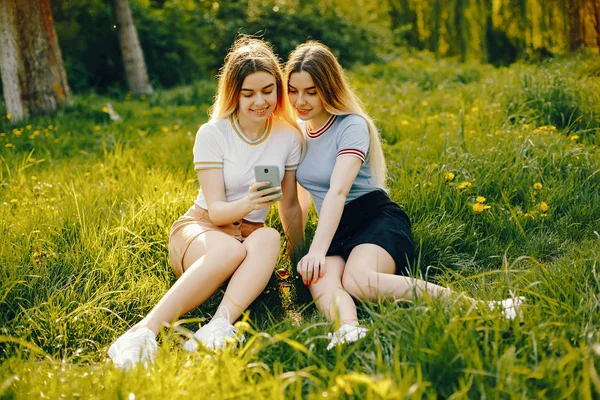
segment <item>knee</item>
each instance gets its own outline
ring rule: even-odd
[[[261,241],[264,245],[270,249],[275,249],[279,252],[281,245],[281,240],[280,233],[276,229],[268,227],[259,229],[261,230]]]

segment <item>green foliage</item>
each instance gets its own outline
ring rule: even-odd
[[[163,2],[139,1],[131,1],[132,11],[150,78],[155,86],[168,87],[214,76],[223,62],[223,57],[238,33],[262,36],[270,41],[283,60],[299,44],[309,39],[321,40],[328,44],[344,64],[349,66],[356,62],[374,62],[381,52],[389,50],[390,32],[386,27],[387,14],[378,7],[370,6],[370,18],[364,18],[357,7],[358,1],[341,6],[333,1],[289,1],[276,6],[268,0],[228,2],[181,0],[167,0]],[[123,90],[126,86],[114,19],[108,3],[98,0],[87,0],[83,2],[60,2],[53,5],[55,24],[66,66],[69,83],[75,92],[92,89],[102,92]]]
[[[285,279],[274,275],[265,292],[250,308],[246,343],[219,354],[183,354],[181,339],[212,313],[223,293],[219,292],[161,336],[161,351],[152,370],[118,371],[106,360],[106,348],[120,334],[145,315],[175,281],[168,264],[167,245],[170,224],[191,205],[198,187],[191,163],[194,134],[207,115],[215,84],[209,79],[137,99],[129,96],[75,96],[75,108],[53,117],[39,117],[13,127],[4,117],[0,122],[0,394],[6,398],[51,397],[187,398],[198,393],[211,397],[310,398],[326,395],[333,398],[462,398],[596,398],[600,393],[599,253],[600,187],[597,111],[600,77],[595,73],[599,56],[554,59],[541,64],[516,64],[506,69],[434,59],[430,53],[403,53],[385,65],[358,66],[349,73],[350,81],[381,129],[390,173],[390,196],[402,205],[412,220],[420,266],[429,272],[428,278],[482,300],[500,299],[512,292],[528,298],[522,321],[507,321],[481,304],[472,308],[457,300],[361,303],[358,316],[371,332],[360,342],[327,352],[325,347],[331,327],[306,301],[306,290],[293,275]],[[583,123],[557,123],[576,109]],[[277,267],[293,272],[293,263],[282,253]],[[112,121],[104,108],[110,102],[122,120]],[[275,210],[270,211],[267,224],[282,229]],[[313,236],[317,218],[311,212],[307,237]]]

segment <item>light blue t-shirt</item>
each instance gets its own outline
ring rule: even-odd
[[[325,196],[330,188],[330,180],[337,158],[341,156],[355,156],[362,160],[362,165],[346,199],[346,203],[375,190],[384,190],[374,182],[369,165],[369,149],[370,139],[367,122],[361,117],[354,114],[349,115],[332,115],[325,125],[313,133],[308,131],[304,122],[299,121],[300,125],[304,132],[307,145],[306,155],[298,167],[296,174],[297,181],[310,193],[318,214],[319,214]]]

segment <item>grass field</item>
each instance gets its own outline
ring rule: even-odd
[[[384,302],[360,304],[359,317],[371,329],[365,340],[327,352],[325,336],[332,329],[307,301],[307,293],[292,276],[274,274],[266,292],[253,304],[247,316],[251,326],[244,346],[219,353],[188,354],[181,350],[182,332],[192,330],[215,310],[218,295],[160,336],[161,350],[153,369],[124,372],[113,368],[105,352],[112,341],[149,311],[175,280],[166,259],[169,225],[191,205],[198,188],[191,155],[195,131],[205,120],[215,87],[211,81],[159,92],[147,98],[76,96],[74,108],[55,116],[35,118],[15,126],[3,117],[0,127],[0,398],[188,398],[197,394],[207,398],[552,398],[593,399],[600,395],[600,56],[583,53],[538,64],[518,64],[504,68],[434,59],[426,54],[400,55],[387,64],[355,67],[349,78],[382,131],[390,174],[390,194],[411,216],[421,266],[428,267],[430,279],[484,300],[505,298],[511,292],[528,298],[523,320],[507,321],[498,314],[427,300],[409,304]],[[108,118],[107,103],[122,117],[118,122]],[[276,212],[272,210],[267,222],[279,228]],[[317,225],[313,214],[307,229],[310,237]],[[292,268],[283,254],[277,268]]]

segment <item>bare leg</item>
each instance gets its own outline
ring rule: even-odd
[[[323,277],[319,279],[317,283],[311,283],[309,287],[318,309],[326,318],[330,322],[334,324],[339,321],[339,325],[345,324],[358,325],[356,306],[353,299],[342,286],[342,279],[345,263],[341,257],[337,256],[326,257],[326,265]]]
[[[131,329],[134,330],[141,327],[146,327],[156,334],[165,323],[170,323],[181,315],[195,308],[211,296],[220,285],[231,276],[244,260],[246,256],[246,249],[241,243],[224,233],[215,231],[208,231],[198,236],[188,249],[184,258],[183,263],[185,272],[175,283],[146,317]]]
[[[403,276],[394,275],[395,263],[392,257],[382,248],[373,244],[362,244],[353,249],[347,261],[342,280],[343,287],[355,297],[374,300],[380,297],[392,299],[398,299],[413,300],[413,293],[419,298],[423,298],[425,294],[433,299],[461,296],[470,301],[474,300],[441,286],[419,279]]]
[[[259,228],[251,234],[243,243],[246,253],[246,257],[233,274],[226,290],[224,297],[213,318],[221,317],[228,318],[230,323],[236,320],[241,314],[264,290],[273,272],[279,253],[281,244],[279,232],[272,228]]]

